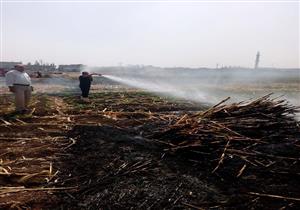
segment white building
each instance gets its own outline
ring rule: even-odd
[[[59,65],[58,70],[58,71],[69,72],[80,72],[84,67],[84,65],[82,64],[71,64],[69,65]]]

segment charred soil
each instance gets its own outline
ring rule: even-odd
[[[9,94],[1,98],[0,139],[0,208],[5,209],[217,209],[297,209],[300,205],[300,192],[299,187],[300,165],[299,125],[297,121],[277,115],[273,116],[273,105],[277,111],[281,108],[280,104],[264,104],[255,103],[250,106],[258,110],[259,116],[247,112],[246,105],[234,105],[239,108],[217,106],[211,109],[194,103],[161,98],[142,92],[105,92],[92,95],[89,101],[82,101],[79,97],[71,95],[35,95],[32,104],[33,112],[27,115],[19,116],[11,114],[13,107],[12,98]],[[263,112],[260,105],[268,107],[269,112]],[[255,136],[252,132],[254,125],[261,125],[256,128]],[[269,133],[259,132],[261,127]],[[293,112],[294,106],[286,109]],[[229,117],[226,113],[234,113]]]

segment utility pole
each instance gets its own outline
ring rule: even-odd
[[[256,55],[255,64],[254,69],[258,69],[260,58],[260,52],[258,51]]]

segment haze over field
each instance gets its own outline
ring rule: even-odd
[[[107,74],[106,78],[127,86],[195,101],[202,102],[215,103],[230,95],[234,100],[242,100],[271,92],[278,94],[284,94],[293,104],[299,104],[299,85],[300,80],[299,69],[299,9],[300,3],[295,1],[281,2],[247,2],[243,1],[235,2],[145,2],[42,2],[1,1],[1,56],[0,60],[30,62],[40,59],[58,64],[80,63],[90,66],[87,70]],[[61,88],[78,89],[78,84],[69,78],[55,78],[43,80],[43,86],[51,89],[49,85],[56,85]],[[269,69],[261,68],[253,72],[256,54],[260,50],[259,67],[269,67]],[[94,86],[101,83],[103,79],[95,78]],[[104,66],[116,66],[110,68],[115,70],[106,72]],[[207,67],[212,68],[197,70],[192,68]],[[276,68],[295,68],[285,71]],[[235,68],[225,68],[217,70],[211,69],[226,67],[230,66]],[[172,69],[162,67],[177,67]]]
[[[114,66],[124,64],[141,64],[168,67],[180,66],[185,67],[195,67],[238,66],[253,67],[256,53],[260,51],[262,55],[260,65],[271,67],[299,68],[299,2],[258,2],[252,3],[240,1],[236,2],[197,2],[192,3],[178,2],[128,2],[124,3],[108,2],[53,2],[33,1],[29,2],[15,1],[1,1],[1,61],[15,61],[32,62],[38,59],[58,64],[81,63],[92,66]]]

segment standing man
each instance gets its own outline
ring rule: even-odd
[[[82,92],[82,95],[81,96],[83,100],[88,101],[88,97],[92,81],[93,81],[92,75],[93,75],[101,76],[101,74],[95,73],[90,74],[86,71],[83,71],[81,76],[79,76],[79,86]]]
[[[92,80],[93,82],[92,74],[91,76],[88,72],[84,71],[80,77],[79,75],[79,84],[80,82],[79,86],[82,92],[82,95],[81,95],[83,99],[87,99],[88,97],[91,85]]]
[[[23,65],[16,65],[14,69],[6,73],[5,77],[6,79],[6,84],[9,88],[10,91],[14,93],[15,97],[15,99],[16,113],[20,114],[24,114],[29,111],[28,106],[31,97],[31,93],[33,89],[31,85],[31,80],[29,76],[25,71],[25,69]]]

